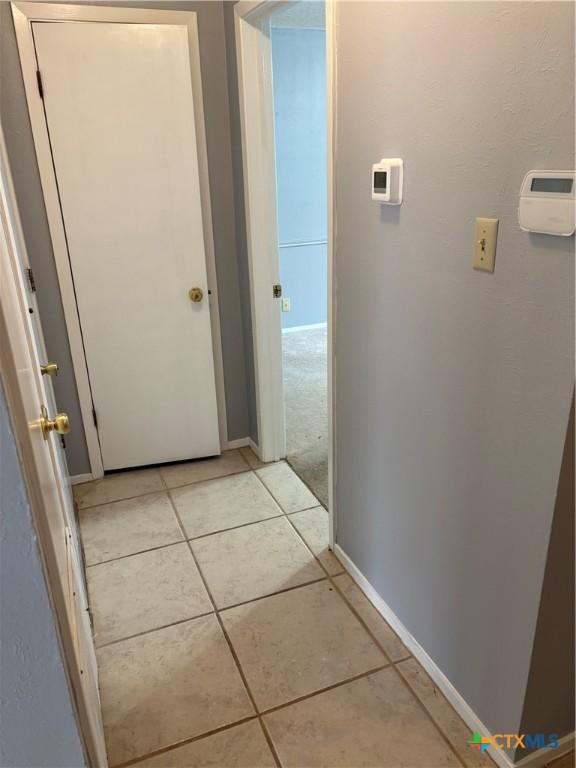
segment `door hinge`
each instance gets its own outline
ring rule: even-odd
[[[277,284],[273,285],[273,297],[276,298],[281,298],[282,294],[282,288],[281,284]]]
[[[44,92],[41,74],[39,70],[36,70],[36,75],[37,83],[39,94],[41,99],[44,100]]]
[[[34,277],[32,269],[28,267],[25,270],[26,277],[28,284],[30,292],[36,292],[36,286]]]
[[[98,421],[96,411],[96,410],[93,406],[92,410],[93,422],[96,429],[98,428]]]

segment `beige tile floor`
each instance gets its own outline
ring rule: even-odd
[[[151,768],[264,768],[268,767],[417,768],[494,766],[490,759],[465,745],[471,732],[328,549],[328,513],[285,462],[265,466],[246,448],[218,458],[162,468],[121,473],[76,488],[98,660],[104,723],[110,766],[130,764]]]

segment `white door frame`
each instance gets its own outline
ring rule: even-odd
[[[28,309],[29,303],[21,267],[26,260],[19,229],[19,217],[14,196],[2,132],[0,127],[0,294],[0,371],[24,477],[53,611],[73,708],[82,740],[88,765],[94,768],[105,768],[107,761],[91,629],[85,612],[84,593],[81,600],[76,586],[78,605],[71,610],[70,601],[71,583],[82,578],[79,560],[67,546],[68,579],[62,577],[61,559],[56,538],[65,519],[64,498],[68,492],[62,474],[56,477],[49,443],[39,438],[39,412],[30,420],[30,408],[42,387],[39,353]],[[90,658],[82,658],[77,649],[79,640],[82,648],[90,648]]]
[[[272,287],[278,280],[279,267],[276,210],[276,188],[271,51],[269,35],[269,17],[275,10],[294,4],[294,0],[242,0],[235,5],[235,19],[246,221],[250,281],[258,428],[258,451],[263,461],[274,461],[286,456],[285,437],[280,309],[279,302],[272,299]],[[335,293],[333,266],[335,240],[334,201],[335,98],[336,76],[335,58],[336,0],[326,0],[327,112],[328,265],[328,481],[330,524],[330,546],[334,546],[336,513],[335,509],[334,360],[334,335]]]
[[[31,24],[36,21],[65,22],[102,22],[183,26],[187,28],[195,119],[208,284],[211,290],[210,305],[217,397],[220,443],[223,448],[228,444],[218,287],[216,273],[202,89],[197,18],[196,12],[80,5],[65,5],[31,2],[14,2],[12,9],[30,119],[60,289],[85,435],[93,479],[102,477],[104,472],[97,430],[93,420],[91,391],[64,225],[43,102],[39,92],[37,77],[38,68]]]

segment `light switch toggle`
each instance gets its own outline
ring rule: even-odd
[[[498,227],[499,219],[477,217],[475,224],[475,247],[473,265],[474,269],[490,272],[494,271]]]

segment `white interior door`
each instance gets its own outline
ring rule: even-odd
[[[70,259],[104,468],[108,470],[218,454],[220,446],[193,94],[187,32],[184,26],[115,23],[33,22],[33,34],[44,93],[44,105]],[[204,300],[194,303],[187,294],[191,287],[201,288]]]
[[[67,657],[68,665],[75,661],[72,683],[86,730],[83,734],[95,766],[107,765],[98,688],[96,659],[89,619],[87,597],[83,576],[73,505],[57,433],[44,435],[39,422],[42,406],[50,408],[53,400],[50,383],[39,373],[44,351],[38,317],[34,323],[29,311],[30,302],[23,275],[27,260],[17,212],[14,202],[10,174],[6,158],[3,136],[0,129],[0,307],[2,334],[0,353],[3,369],[12,392],[20,406],[26,433],[18,435],[21,450],[28,460],[27,468],[34,479],[34,487],[29,489],[31,499],[36,501],[36,524],[47,569],[48,580],[56,607],[60,629],[71,642],[67,648],[74,658]]]

